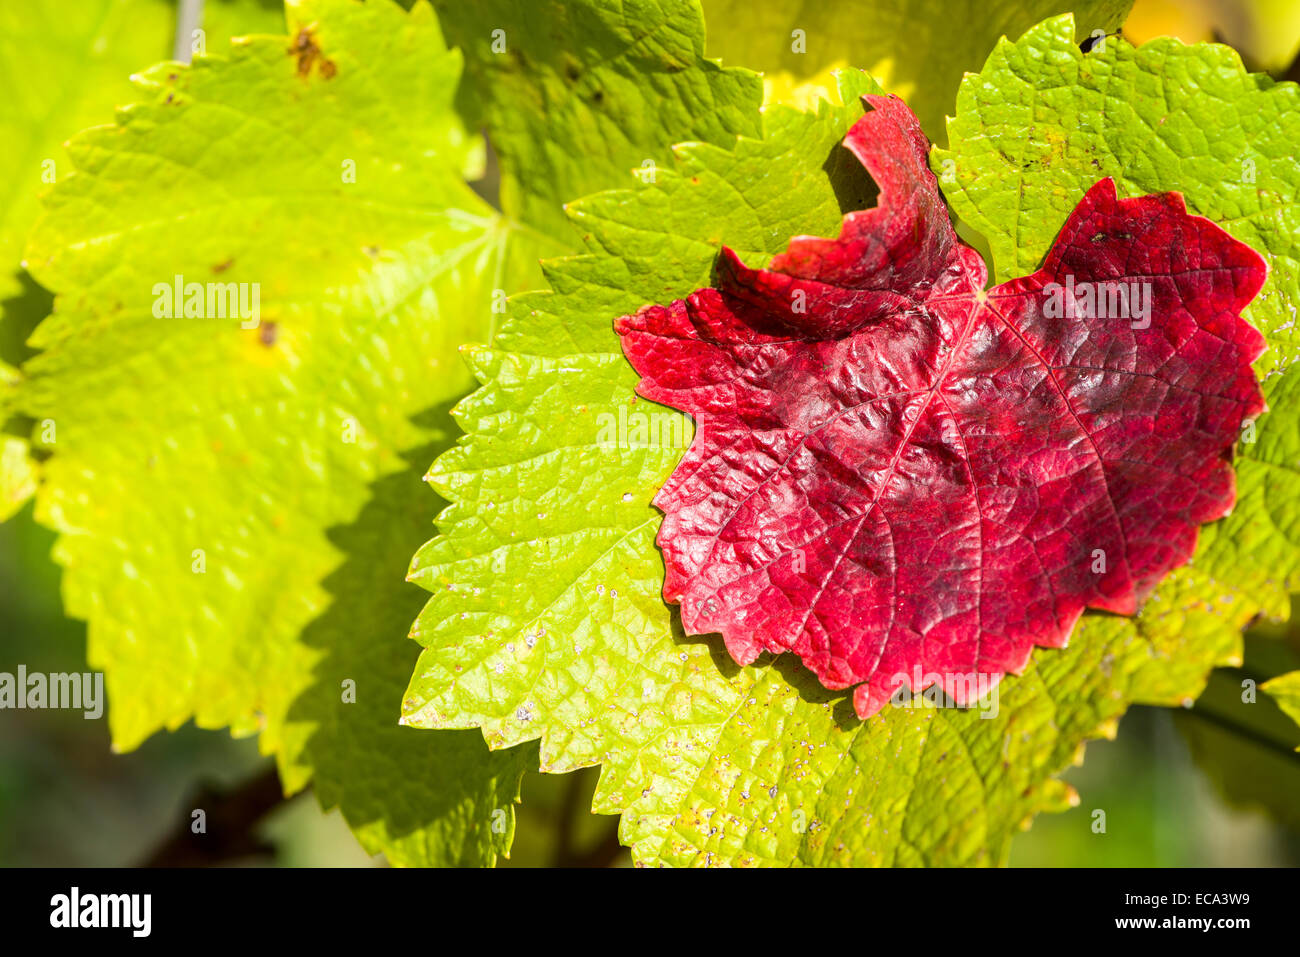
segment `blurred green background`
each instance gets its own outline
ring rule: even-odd
[[[111,754],[106,721],[86,721],[78,710],[0,711],[0,866],[91,866],[178,863],[353,866],[384,863],[364,855],[337,813],[322,814],[309,792],[285,802],[278,797],[272,762],[259,756],[255,742],[186,727],[175,733],[156,736],[130,755]],[[1011,864],[1026,866],[1294,866],[1300,863],[1300,731],[1261,693],[1254,702],[1243,701],[1243,685],[1300,667],[1300,628],[1262,623],[1247,636],[1245,668],[1217,671],[1205,695],[1189,710],[1135,708],[1120,722],[1115,740],[1088,744],[1086,762],[1064,775],[1081,797],[1065,814],[1041,816],[1013,845]],[[67,672],[85,669],[85,626],[62,615],[59,572],[49,557],[55,536],[33,522],[30,504],[0,527],[0,671]],[[1249,3],[1202,0],[1138,0],[1123,33],[1135,42],[1170,33],[1190,42],[1213,39],[1234,44],[1250,68],[1300,80],[1300,3],[1278,0]],[[530,775],[525,780],[514,849],[506,866],[622,866],[630,860],[615,838],[616,819],[589,814],[595,771],[568,775]],[[189,860],[168,838],[188,828],[190,810],[208,794],[238,795],[244,812],[217,857]],[[209,3],[210,44],[237,31],[280,31],[276,0],[217,0]],[[25,332],[49,307],[49,298],[28,284],[21,297],[5,302],[6,328],[0,359],[21,360]],[[85,124],[77,116],[60,135]]]

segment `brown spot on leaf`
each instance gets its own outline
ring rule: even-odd
[[[337,67],[333,62],[324,56],[311,31],[316,24],[301,27],[288,50],[288,54],[297,58],[297,75],[304,80],[309,76],[314,65],[319,64],[319,72],[323,79],[332,79],[337,73]]]
[[[229,258],[210,267],[213,274],[221,274],[230,268],[234,262],[233,258]]]
[[[262,345],[269,348],[275,344],[278,334],[277,322],[269,321],[260,325],[259,332],[259,340]]]

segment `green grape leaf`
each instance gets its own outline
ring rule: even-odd
[[[25,240],[39,213],[38,194],[60,178],[63,140],[76,131],[103,120],[115,106],[131,101],[133,93],[129,77],[134,70],[169,56],[174,49],[175,0],[68,0],[55,8],[39,3],[6,4],[0,12],[0,65],[10,80],[9,93],[0,104],[0,132],[7,147],[0,157],[0,178],[7,192],[0,206],[0,260],[6,271],[0,275],[0,300],[21,292],[15,276]],[[234,35],[264,30],[282,31],[284,20],[281,3],[262,0],[209,0],[202,11],[205,42],[216,44]]]
[[[706,52],[728,64],[764,71],[769,99],[799,102],[810,96],[834,92],[833,70],[848,66],[867,70],[890,92],[902,97],[920,120],[928,136],[943,143],[943,120],[951,112],[958,86],[966,72],[979,69],[1000,37],[1018,35],[1045,18],[1072,9],[1079,23],[1078,40],[1088,37],[1094,30],[1115,31],[1127,16],[1133,0],[989,0],[953,3],[948,0],[870,0],[864,3],[842,0],[702,0],[709,31]]]
[[[65,172],[60,144],[71,133],[101,118],[130,96],[129,72],[168,54],[172,48],[174,13],[169,0],[72,0],[57,9],[40,3],[6,3],[0,10],[0,68],[6,78],[6,95],[0,98],[0,182],[4,183],[0,209],[0,360],[17,363],[29,355],[23,341],[48,308],[48,297],[21,271],[22,245],[39,212],[38,195]],[[0,521],[12,515],[35,491],[39,469],[24,441],[15,434],[2,436],[3,453],[0,459]],[[0,403],[0,427],[6,426],[10,411],[7,400]],[[8,427],[16,434],[25,423],[16,422]]]
[[[503,212],[557,239],[556,253],[573,248],[573,237],[560,204],[598,190],[631,184],[633,174],[650,179],[674,142],[692,140],[728,145],[737,134],[757,135],[757,109],[762,93],[761,81],[747,70],[723,69],[703,56],[704,28],[697,0],[474,0],[436,0],[449,40],[465,50],[467,78],[458,100],[472,123],[483,123],[500,160],[500,199]]]
[[[3,434],[0,438],[0,522],[9,517],[20,508],[36,490],[36,467],[29,457],[26,445],[21,439]]]
[[[37,483],[37,467],[30,457],[26,441],[16,436],[0,434],[0,523],[10,517],[34,494]],[[18,370],[0,360],[0,425],[8,419],[17,388],[22,379]]]
[[[202,25],[205,45],[212,44],[218,46],[229,38],[254,34],[280,34],[285,28],[284,3],[280,0],[205,0],[202,6]]]
[[[1170,579],[1136,619],[1086,614],[1066,650],[1036,650],[1024,675],[1008,677],[980,707],[954,710],[918,698],[859,722],[845,693],[827,692],[795,662],[780,657],[737,668],[716,639],[688,639],[660,595],[663,570],[654,540],[661,516],[649,503],[691,439],[688,422],[634,395],[635,374],[623,359],[611,319],[707,285],[719,246],[725,242],[747,263],[759,267],[797,234],[835,235],[842,211],[862,205],[862,184],[845,180],[838,140],[861,111],[855,97],[877,89],[863,74],[840,76],[843,107],[821,106],[815,115],[770,107],[761,140],[742,138],[731,149],[687,143],[655,183],[570,204],[570,214],[584,236],[585,254],[546,265],[552,291],[521,296],[491,347],[466,353],[482,387],[454,410],[467,436],[434,463],[428,479],[452,504],[439,518],[440,535],[417,553],[410,575],[433,594],[412,633],[425,649],[406,694],[405,721],[428,728],[480,728],[494,749],[538,739],[542,770],[561,771],[601,763],[594,810],[623,815],[619,834],[641,864],[979,864],[1005,861],[1012,836],[1039,811],[1065,807],[1073,793],[1054,776],[1079,757],[1086,739],[1110,734],[1129,703],[1183,704],[1199,693],[1212,666],[1240,662],[1240,628],[1259,607],[1242,591],[1225,591],[1197,564]],[[1261,508],[1243,497],[1238,516]]]
[[[563,108],[572,57],[520,76],[475,68],[490,94],[506,184],[500,216],[467,190],[462,179],[482,175],[484,155],[449,109],[460,67],[424,3],[408,17],[386,3],[309,0],[288,4],[289,36],[249,38],[218,57],[212,34],[274,27],[268,4],[222,0],[207,12],[208,45],[191,70],[167,63],[143,73],[115,127],[86,131],[71,144],[76,174],[56,190],[28,254],[37,276],[59,294],[57,308],[31,341],[45,351],[5,380],[5,410],[41,418],[36,443],[52,456],[37,518],[59,530],[69,612],[90,621],[90,660],[107,671],[115,748],[129,749],[154,731],[186,721],[260,735],[263,750],[276,753],[288,790],[313,780],[324,805],[340,806],[365,845],[398,863],[485,862],[509,846],[520,770],[536,761],[534,748],[488,759],[478,733],[427,736],[395,725],[409,646],[380,639],[407,630],[420,594],[400,574],[440,504],[414,481],[453,428],[445,409],[472,381],[450,349],[464,340],[487,337],[502,294],[537,283],[536,259],[575,245],[558,207],[561,196],[625,182],[675,141],[695,137],[728,140],[742,117],[756,131],[760,85],[754,76],[703,60],[700,14],[689,2],[668,4],[669,27],[644,38],[634,12],[606,2],[531,7],[520,31],[522,54],[540,58],[556,47],[592,52],[585,97]],[[179,275],[187,281],[259,284],[260,323],[158,320],[151,310],[160,288]],[[511,132],[501,101],[552,102],[544,149]],[[35,479],[17,442],[5,446],[3,502],[29,494]]]
[[[1294,671],[1272,679],[1260,686],[1277,702],[1280,709],[1300,725],[1300,671]]]
[[[88,622],[88,660],[106,673],[114,747],[129,750],[152,732],[186,722],[260,736],[263,750],[277,755],[286,789],[303,787],[312,771],[325,806],[338,805],[370,851],[384,850],[394,863],[488,863],[508,847],[520,774],[532,759],[527,749],[490,757],[473,735],[420,735],[395,726],[407,655],[400,640],[401,610],[420,594],[400,581],[411,532],[403,477],[421,494],[409,457],[425,460],[452,429],[444,410],[470,383],[454,351],[461,340],[490,334],[494,291],[528,283],[526,240],[465,185],[464,174],[482,166],[481,145],[465,133],[452,107],[462,62],[444,45],[432,7],[348,0],[297,0],[287,6],[288,35],[249,37],[184,66],[166,62],[139,74],[135,100],[108,126],[88,129],[68,144],[74,171],[53,190],[25,257],[35,278],[57,294],[54,313],[38,327],[13,400],[17,411],[51,425],[32,440],[50,454],[37,497],[37,519],[57,530],[67,612]],[[177,283],[198,283],[200,318],[186,313],[193,295],[170,293]]]
[[[38,192],[60,177],[60,144],[71,133],[103,118],[118,103],[126,102],[132,93],[127,77],[135,69],[171,54],[175,11],[170,0],[75,0],[65,4],[11,3],[0,8],[0,61],[7,77],[5,97],[0,98],[0,137],[7,146],[0,154],[0,181],[5,184],[0,214],[0,300],[19,294],[21,288],[15,277],[25,238],[39,212]]]
[[[114,106],[132,99],[131,70],[166,57],[174,50],[175,0],[66,0],[55,14],[46,4],[8,4],[0,12],[0,71],[12,79],[11,94],[0,101],[0,132],[7,147],[0,159],[0,176],[7,185],[5,199],[0,205],[0,357],[19,362],[28,356],[25,339],[49,308],[49,296],[20,269],[22,247],[39,211],[38,197],[64,174],[62,142],[69,134],[109,116]],[[262,0],[212,0],[203,7],[203,42],[215,42],[256,29],[283,30],[283,5]],[[16,436],[5,436],[0,473],[0,521],[16,511],[35,490],[39,467]]]

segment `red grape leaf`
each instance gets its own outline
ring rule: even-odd
[[[984,291],[988,271],[978,254],[958,241],[926,158],[928,145],[913,114],[895,97],[867,96],[868,111],[843,140],[881,188],[878,207],[846,215],[838,239],[799,237],[765,269],[749,269],[724,246],[712,287],[616,321],[625,354],[640,375],[639,394],[696,416],[695,441],[654,501],[665,514],[658,538],[666,566],[664,598],[678,603],[689,634],[721,633],[734,660],[746,665],[763,652],[794,651],[830,690],[853,686],[857,714],[874,715],[903,683],[914,691],[937,684],[960,705],[1026,663],[1033,645],[1061,647],[1085,606],[1132,615],[1164,575],[1191,557],[1200,524],[1226,515],[1236,497],[1230,454],[1243,422],[1265,409],[1250,363],[1264,350],[1263,338],[1238,315],[1265,282],[1265,261],[1211,222],[1188,214],[1179,193],[1120,200],[1110,178],[1096,183],[1077,205],[1039,272]]]

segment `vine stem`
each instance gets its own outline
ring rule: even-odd
[[[180,0],[177,9],[173,52],[175,60],[186,63],[191,62],[192,58],[194,31],[200,28],[203,17],[204,0]]]
[[[204,810],[205,818],[205,833],[193,833],[191,814],[186,814],[172,831],[140,865],[146,867],[181,867],[210,866],[244,858],[270,856],[274,851],[273,846],[256,835],[256,827],[271,811],[290,800],[285,798],[277,770],[272,767],[231,789],[204,783],[186,804],[188,808]]]
[[[1300,754],[1289,746],[1215,711],[1210,710],[1198,704],[1189,709],[1185,709],[1183,713],[1193,716],[1202,721],[1282,756],[1293,761],[1300,761]]]

